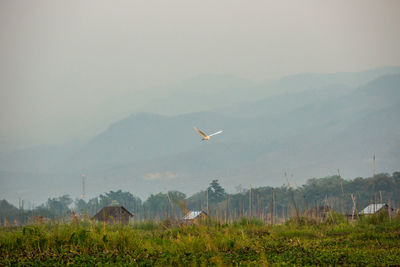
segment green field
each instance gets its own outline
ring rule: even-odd
[[[229,224],[209,221],[191,225],[175,225],[169,221],[157,223],[149,222],[136,223],[128,226],[118,225],[106,225],[89,221],[77,223],[54,223],[36,224],[20,227],[3,227],[0,231],[0,266],[17,265],[95,265],[114,264],[140,266],[195,266],[199,265],[204,266],[212,265],[223,266],[251,265],[255,266],[280,265],[400,265],[400,217],[390,218],[384,214],[349,223],[343,218],[336,214],[324,223],[317,223],[303,219],[296,222],[292,220],[282,225],[267,225],[260,221],[243,219]]]

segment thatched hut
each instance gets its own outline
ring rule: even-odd
[[[126,209],[122,206],[107,206],[105,207],[104,207],[95,215],[91,218],[94,220],[100,221],[113,224],[113,223],[117,223],[128,224],[129,222],[130,217],[133,217],[133,214],[131,213]]]
[[[202,220],[208,217],[207,213],[203,211],[189,211],[183,218],[183,222],[188,223],[192,223],[197,221]]]

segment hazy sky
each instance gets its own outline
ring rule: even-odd
[[[102,104],[128,91],[135,92],[163,84],[169,84],[205,73],[230,74],[253,80],[264,80],[300,72],[321,72],[358,71],[385,65],[400,65],[400,1],[237,1],[233,0],[205,1],[172,0],[166,1],[32,1],[2,0],[0,7],[0,147],[65,141],[79,136],[79,132],[88,129],[102,118],[106,121],[119,108],[104,110]]]

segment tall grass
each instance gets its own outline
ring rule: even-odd
[[[262,220],[245,218],[231,223],[208,220],[195,224],[187,225],[170,222],[145,222],[128,225],[106,225],[89,221],[74,223],[44,223],[15,227],[3,227],[0,231],[0,265],[59,265],[74,264],[78,265],[113,264],[149,265],[167,266],[174,265],[211,265],[224,266],[244,264],[263,265],[275,264],[320,265],[400,265],[400,216],[389,220],[387,214],[381,213],[350,224],[338,214],[333,214],[335,220],[319,222],[310,220],[302,217],[298,220],[290,220],[284,224],[276,225],[265,224]]]

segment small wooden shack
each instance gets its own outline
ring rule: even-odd
[[[190,211],[183,217],[183,221],[186,223],[190,223],[198,221],[203,219],[207,217],[208,217],[207,213],[203,211]]]
[[[108,206],[104,207],[95,215],[91,218],[94,220],[100,221],[112,224],[117,223],[128,224],[129,222],[130,217],[133,217],[133,214],[131,213],[126,209],[122,206]]]
[[[375,204],[371,204],[369,205],[360,212],[359,215],[370,215],[378,213],[384,211],[389,211],[389,205],[385,203],[377,203]],[[390,212],[393,212],[393,208],[390,208]]]

